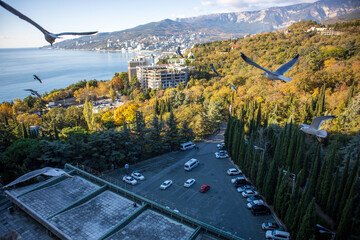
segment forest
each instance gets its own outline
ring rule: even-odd
[[[47,166],[63,167],[64,163],[82,164],[100,171],[121,167],[126,163],[132,164],[142,160],[177,148],[180,143],[191,140],[200,141],[216,131],[220,123],[227,121],[226,145],[233,160],[250,178],[292,233],[298,239],[314,239],[313,223],[320,223],[338,232],[337,239],[345,239],[351,235],[358,236],[360,217],[359,198],[360,104],[360,20],[331,25],[339,34],[327,35],[309,29],[324,26],[314,21],[307,21],[295,23],[285,30],[259,34],[238,39],[197,44],[190,50],[194,55],[195,61],[186,63],[190,69],[190,76],[186,85],[179,84],[177,88],[173,88],[143,91],[135,77],[129,82],[127,72],[115,73],[110,81],[82,80],[64,89],[57,89],[43,95],[41,99],[32,96],[1,103],[0,108],[0,165],[1,183],[5,184],[28,171]],[[289,82],[267,80],[260,70],[246,63],[240,56],[241,52],[265,68],[275,70],[299,53],[299,60],[285,76],[293,79]],[[337,115],[336,119],[324,122],[321,127],[328,132],[328,137],[319,142],[315,137],[308,136],[299,130],[299,124],[310,124],[313,118],[322,115]],[[120,99],[124,104],[117,108],[104,108],[93,112],[94,100],[105,98]],[[46,103],[74,98],[82,105],[46,109]],[[288,175],[282,174],[284,170],[297,176],[294,187]],[[255,151],[252,145],[266,149],[261,152]],[[211,71],[211,63],[216,69],[218,75]],[[230,85],[236,86],[236,92]]]

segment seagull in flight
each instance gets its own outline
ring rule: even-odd
[[[181,52],[180,49],[180,47],[179,46],[176,52],[179,56],[180,55],[183,59],[184,57]]]
[[[51,45],[52,46],[55,41],[56,38],[62,38],[58,36],[67,35],[91,35],[97,33],[97,31],[89,32],[65,32],[56,34],[49,32],[42,27],[31,19],[21,13],[9,5],[4,2],[0,0],[0,5],[7,10],[20,18],[28,22],[37,28],[44,34],[46,41],[48,41]]]
[[[230,84],[232,90],[233,88],[236,92],[237,94],[237,89],[234,85]]]
[[[310,134],[314,135],[319,138],[324,138],[327,136],[327,132],[324,130],[319,130],[320,127],[323,121],[330,120],[338,117],[336,116],[320,116],[314,118],[310,126],[306,124],[300,124],[300,130],[308,134]]]
[[[19,183],[24,182],[40,175],[42,175],[54,177],[62,175],[64,175],[68,177],[73,177],[64,171],[60,169],[56,168],[49,167],[45,167],[45,168],[35,170],[27,173],[18,178],[5,186],[2,188],[6,189]]]
[[[42,81],[37,75],[33,75],[35,80],[38,80],[41,84],[42,82]]]
[[[244,61],[253,66],[263,70],[264,72],[265,70],[264,74],[268,79],[275,80],[282,80],[288,82],[292,80],[291,78],[287,78],[283,76],[287,71],[291,69],[298,60],[299,56],[299,54],[298,54],[290,61],[281,66],[281,67],[274,72],[262,67],[246,56],[245,54],[241,53],[240,52],[240,56],[244,59]]]
[[[214,66],[212,65],[214,64],[210,64],[211,70],[216,74],[214,75],[218,76],[218,74]]]
[[[26,91],[30,91],[32,95],[36,95],[37,96],[41,99],[42,99],[40,94],[36,91],[31,89],[23,89]]]

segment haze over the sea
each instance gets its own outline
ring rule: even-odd
[[[127,71],[127,62],[138,54],[136,53],[107,52],[89,51],[59,50],[52,50],[33,48],[24,48],[22,49],[0,49],[0,80],[1,84],[0,93],[0,102],[6,101],[10,101],[16,98],[22,99],[30,94],[30,93],[23,90],[30,88],[36,90],[41,94],[56,89],[64,88],[73,83],[83,80],[111,80],[115,72],[122,72]],[[33,77],[34,74],[40,77],[43,82],[42,84]]]

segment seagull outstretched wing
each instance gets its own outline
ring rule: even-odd
[[[46,40],[52,45],[55,41],[55,39],[62,35],[89,35],[97,33],[97,31],[91,32],[67,32],[56,34],[51,33],[46,30],[38,24],[28,17],[18,11],[9,5],[4,2],[0,0],[0,5],[7,10],[20,18],[28,22],[40,30],[44,35]]]
[[[216,74],[214,75],[218,76],[218,74],[214,66],[212,65],[214,64],[210,64],[211,70]]]
[[[32,95],[36,95],[37,96],[41,99],[42,99],[40,94],[36,91],[31,89],[23,89],[26,91],[30,91]]]
[[[315,117],[312,122],[310,126],[310,128],[317,130],[319,129],[323,121],[329,120],[332,119],[337,118],[337,116],[318,116],[320,117]]]
[[[274,72],[280,75],[282,75],[286,73],[289,69],[293,67],[296,62],[298,61],[299,55],[298,53],[293,59],[283,65],[278,69]]]
[[[178,47],[177,51],[177,55],[178,54],[183,58],[184,58],[180,50],[180,47]]]
[[[42,81],[37,75],[33,75],[35,80],[38,80],[41,84],[42,82]]]
[[[271,71],[263,67],[262,67],[246,56],[245,54],[241,53],[240,52],[240,56],[244,59],[243,60],[249,64],[262,70],[269,73],[273,73]]]

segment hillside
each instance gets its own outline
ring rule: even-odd
[[[286,28],[295,22],[307,20],[323,21],[327,19],[353,12],[360,9],[360,2],[356,0],[322,0],[314,3],[299,4],[283,7],[275,7],[257,11],[253,11],[226,13],[206,15],[189,18],[183,18],[173,21],[168,19],[158,22],[154,22],[138,26],[134,28],[121,31],[106,33],[100,33],[94,36],[81,37],[77,39],[67,40],[54,44],[54,48],[74,49],[121,50],[127,47],[127,41],[133,41],[142,46],[141,50],[166,51],[177,48],[171,44],[167,44],[159,47],[162,41],[154,40],[154,37],[161,37],[171,43],[178,42],[185,48],[189,48],[196,43],[234,38],[243,36],[247,34],[254,34],[276,30],[280,30]],[[193,36],[199,36],[195,40]],[[179,39],[175,42],[173,38]]]

